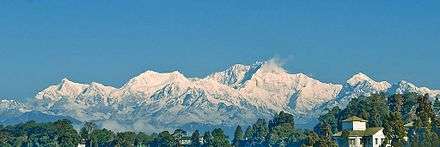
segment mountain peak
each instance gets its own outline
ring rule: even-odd
[[[286,70],[282,67],[282,63],[279,60],[275,59],[270,59],[270,60],[262,62],[257,62],[256,65],[260,65],[260,70],[266,72],[284,73],[286,73]]]
[[[175,76],[184,77],[184,75],[178,71],[176,70],[177,71],[167,72],[161,73],[159,72],[148,70],[138,76],[134,78],[150,78],[158,76]]]
[[[347,83],[353,86],[363,82],[365,81],[372,82],[376,82],[370,78],[370,77],[363,73],[360,72],[354,75],[348,80],[347,79]]]
[[[62,79],[61,82],[62,83],[74,83],[74,82],[70,80],[66,77]]]
[[[402,80],[398,82],[398,85],[407,85],[412,87],[416,87],[413,83],[403,80]]]

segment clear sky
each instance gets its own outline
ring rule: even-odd
[[[419,85],[440,89],[440,0],[411,1],[407,0],[371,0],[365,1],[325,0],[321,1],[307,0],[219,0],[159,1],[145,0],[119,1],[105,0],[96,1],[83,0],[1,0],[0,5],[0,98],[29,98],[49,85],[57,83],[65,76],[75,81],[88,83],[94,81],[118,87],[134,76],[146,70],[153,70],[162,72],[178,70],[186,75],[200,77],[226,68],[235,63],[249,64],[274,57],[278,57],[285,61],[285,68],[292,73],[303,72],[325,82],[343,83],[348,78],[357,72],[363,72],[379,80],[388,80],[392,82],[407,80]]]

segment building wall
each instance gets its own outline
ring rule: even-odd
[[[342,125],[343,130],[365,130],[366,128],[366,122],[356,121],[352,122],[343,122]]]
[[[340,137],[335,138],[337,143],[339,147],[379,147],[381,146],[383,142],[381,141],[385,140],[385,136],[382,129],[372,136],[368,137],[365,138],[366,142],[365,143],[361,143],[362,139],[362,137],[350,137],[346,138]],[[390,147],[389,143],[386,147]],[[376,140],[377,138],[377,142],[376,144]]]
[[[353,121],[353,130],[366,130],[366,122],[355,121],[354,123]]]
[[[349,137],[348,140],[349,138],[349,143],[349,147],[361,147],[364,145],[360,142],[362,141],[362,137]],[[351,142],[350,140],[352,140],[355,142]]]
[[[342,125],[342,129],[345,130],[352,130],[353,128],[353,123],[351,122],[343,122]]]
[[[346,138],[338,137],[337,139],[336,137],[336,142],[339,147],[361,147],[365,146],[360,142],[362,141],[362,137],[350,137]]]
[[[372,144],[373,146],[371,147],[380,147],[384,142],[381,141],[385,140],[385,136],[386,137],[383,132],[383,129],[377,132],[377,133],[372,136]],[[376,138],[378,142],[376,144]],[[387,146],[389,146],[388,144]]]

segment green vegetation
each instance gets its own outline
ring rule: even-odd
[[[76,146],[80,143],[84,144],[88,147],[105,147],[110,146],[137,147],[150,146],[154,147],[179,146],[204,147],[224,147],[233,146],[237,147],[258,146],[309,146],[330,147],[337,146],[333,138],[334,133],[341,131],[341,121],[351,116],[358,116],[368,120],[367,125],[372,132],[377,132],[378,127],[383,127],[386,136],[386,140],[391,142],[392,146],[440,146],[440,120],[438,116],[440,109],[440,101],[437,97],[433,103],[430,103],[428,94],[423,96],[411,93],[408,94],[399,94],[388,96],[384,94],[376,94],[366,97],[354,98],[344,110],[337,107],[328,110],[327,113],[319,117],[319,124],[315,126],[313,130],[302,130],[295,128],[293,115],[283,112],[276,114],[271,120],[259,119],[253,124],[248,126],[243,130],[242,126],[237,126],[232,138],[228,137],[221,128],[217,128],[211,131],[200,133],[197,129],[189,136],[186,131],[181,129],[176,129],[172,134],[168,131],[164,131],[157,134],[147,134],[140,132],[115,132],[105,129],[99,129],[93,122],[86,122],[82,128],[77,132],[68,120],[61,120],[50,123],[37,123],[33,121],[21,124],[9,126],[0,126],[0,146],[10,147],[15,146],[30,146],[34,147],[45,146],[55,147],[62,146]],[[339,135],[351,135],[343,133]],[[364,131],[361,133],[368,133],[368,131]]]
[[[429,101],[429,96],[427,95],[422,96],[413,93],[403,94],[404,95],[398,94],[387,96],[384,94],[374,94],[368,97],[363,97],[352,99],[344,111],[336,107],[330,110],[319,118],[320,122],[313,130],[321,136],[326,136],[329,130],[333,133],[341,131],[341,124],[342,120],[350,116],[358,116],[368,120],[367,127],[383,127],[387,141],[391,141],[391,146],[402,146],[406,145],[417,146],[439,146],[440,124],[440,118],[436,115],[438,111],[436,107],[440,108],[440,101],[437,99],[434,104]],[[410,124],[406,128],[404,124]],[[406,142],[405,137],[409,137]]]
[[[72,126],[70,122],[66,120],[61,120],[51,123],[47,123],[43,124],[32,121],[26,123],[13,126],[0,127],[0,146],[6,146],[4,147],[13,146],[72,146],[76,146],[80,141],[80,136]]]

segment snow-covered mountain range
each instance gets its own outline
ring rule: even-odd
[[[153,132],[168,129],[180,128],[189,129],[201,129],[215,126],[228,127],[233,127],[239,124],[246,125],[252,123],[258,118],[269,118],[275,113],[282,111],[294,114],[297,118],[296,122],[314,125],[308,121],[316,117],[328,108],[335,106],[345,107],[352,98],[379,92],[394,93],[416,92],[422,94],[427,93],[434,97],[440,94],[440,90],[433,90],[423,87],[418,87],[408,82],[404,81],[395,84],[391,84],[385,81],[378,82],[361,73],[354,75],[343,84],[323,83],[302,73],[290,74],[274,61],[270,60],[265,62],[258,62],[252,65],[234,65],[227,69],[210,75],[204,78],[189,78],[177,71],[168,73],[160,73],[152,71],[147,71],[131,79],[121,87],[117,88],[96,83],[84,84],[76,83],[64,78],[59,84],[50,86],[37,94],[34,99],[24,103],[11,100],[0,100],[0,115],[17,115],[32,111],[44,113],[48,115],[70,117],[80,121],[95,121],[101,126],[115,130],[131,130]]]

